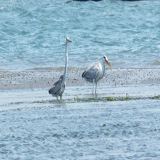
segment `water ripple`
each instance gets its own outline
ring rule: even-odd
[[[1,121],[0,128],[1,133],[0,140],[0,157],[1,159],[5,157],[9,159],[45,159],[46,156],[49,159],[63,159],[61,158],[70,159],[107,159],[118,159],[136,159],[153,158],[157,159],[159,156],[159,136],[160,132],[159,117],[159,101],[147,100],[139,100],[141,101],[119,102],[102,102],[75,104],[66,104],[62,106],[55,105],[51,107],[31,108],[19,110],[15,110],[4,112],[0,112]]]
[[[0,12],[2,19],[0,20],[1,24],[0,28],[1,30],[0,38],[1,42],[1,51],[2,53],[0,58],[4,60],[0,65],[1,69],[7,69],[14,68],[16,71],[18,68],[25,69],[39,67],[62,66],[63,62],[60,61],[64,54],[64,49],[65,37],[69,36],[74,42],[69,46],[70,66],[77,66],[88,65],[106,53],[110,60],[115,62],[115,69],[122,59],[125,59],[124,67],[135,67],[133,68],[141,67],[152,66],[155,61],[160,58],[158,52],[159,54],[158,46],[160,41],[159,36],[159,12],[158,7],[159,3],[155,1],[151,3],[147,1],[145,2],[137,2],[129,3],[118,1],[108,1],[108,0],[97,3],[91,2],[84,3],[76,2],[64,3],[67,1],[54,1],[49,0],[41,3],[30,0],[28,1],[14,1],[14,0],[7,3],[0,3]],[[23,54],[25,58],[19,59],[19,54]],[[92,54],[92,59],[88,58]],[[149,58],[151,63],[147,63]],[[56,64],[52,63],[56,60]],[[86,62],[85,59],[89,59]]]

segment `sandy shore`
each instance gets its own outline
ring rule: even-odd
[[[58,67],[60,68],[36,68],[31,70],[21,71],[0,71],[0,90],[19,89],[24,89],[43,88],[50,88],[53,84],[53,83],[59,79],[60,75],[64,74],[63,73],[63,67]],[[153,84],[151,85],[157,84],[155,85],[160,84],[160,69],[115,69],[109,70],[107,69],[105,73],[105,77],[100,81],[98,85],[101,86],[105,85],[106,86],[110,87],[114,86],[124,86],[144,84]],[[66,82],[68,87],[69,86],[76,86],[93,85],[89,83],[86,84],[85,80],[83,80],[81,76],[85,68],[75,68],[71,67],[73,68],[68,68],[68,73]]]

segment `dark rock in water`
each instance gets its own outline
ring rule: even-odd
[[[98,1],[103,1],[101,0],[72,0],[75,1],[83,1],[81,2],[88,1],[93,1],[97,2]]]

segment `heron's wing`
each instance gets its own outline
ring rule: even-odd
[[[59,80],[58,81],[54,83],[54,85],[49,91],[50,94],[56,94],[61,88],[62,82],[63,81]]]
[[[53,85],[57,85],[61,82],[58,82],[61,80],[56,81]]]
[[[95,63],[90,66],[83,72],[82,77],[86,78],[87,79],[93,79],[97,76],[99,72],[101,67],[100,68],[100,64],[101,63],[97,62]]]

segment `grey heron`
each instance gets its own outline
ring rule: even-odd
[[[73,42],[68,38],[66,38],[66,42],[65,55],[65,63],[64,74],[60,76],[59,80],[53,84],[53,87],[49,89],[48,93],[49,91],[49,95],[50,93],[53,97],[57,97],[57,101],[58,99],[59,96],[61,101],[62,99],[62,95],[64,92],[66,84],[66,80],[65,82],[66,78],[67,69],[68,61],[68,49],[67,51],[68,44],[69,42]]]
[[[103,78],[105,71],[105,63],[107,63],[110,67],[111,69],[112,67],[112,66],[107,57],[107,56],[104,55],[100,60],[94,63],[85,70],[82,74],[82,78],[83,78],[87,81],[93,83],[93,92],[95,93],[95,97],[96,96],[96,92],[97,86],[98,81]],[[94,92],[94,88],[95,88],[95,92]]]

